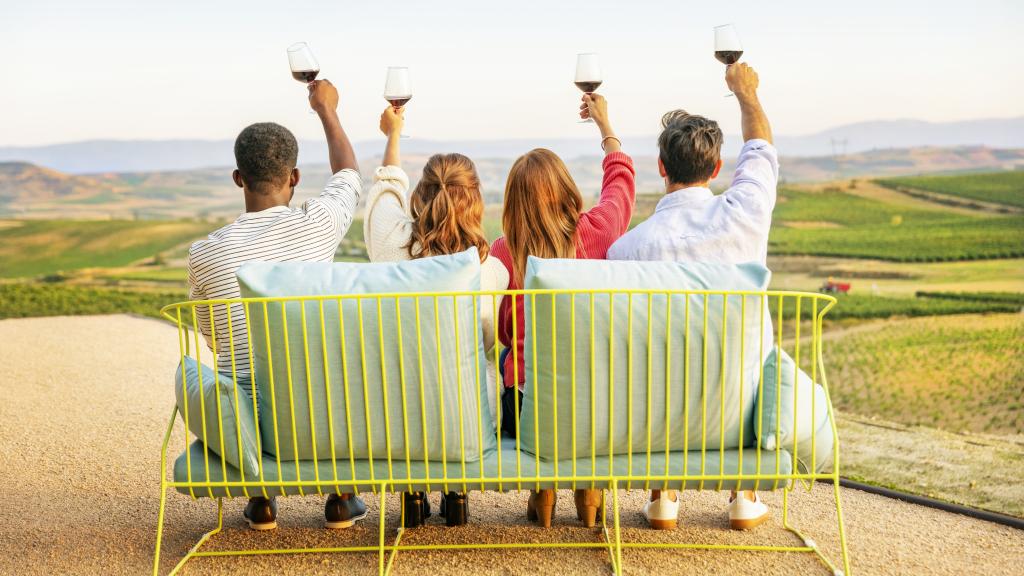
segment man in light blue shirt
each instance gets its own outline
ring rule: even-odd
[[[666,113],[662,120],[663,130],[659,138],[659,173],[665,180],[666,192],[651,216],[613,244],[606,255],[609,260],[650,260],[736,264],[754,261],[766,264],[768,236],[777,195],[778,161],[769,123],[757,97],[758,74],[746,64],[734,64],[727,68],[726,81],[740,106],[744,141],[731,186],[723,193],[715,196],[708,186],[722,168],[721,154],[722,132],[715,121],[679,110]],[[731,493],[728,514],[733,529],[750,529],[768,520],[769,511],[754,491],[739,493]],[[643,511],[652,528],[672,529],[676,528],[679,511],[678,496],[674,491],[654,491]]]

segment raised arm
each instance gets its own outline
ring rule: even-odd
[[[379,128],[386,137],[387,141],[384,154],[382,161],[382,166],[400,166],[400,137],[404,121],[404,107],[396,109],[389,105],[381,115]]]
[[[760,103],[757,94],[759,79],[757,72],[744,62],[728,66],[726,70],[726,80],[727,84],[734,94],[740,106],[741,112],[742,130],[744,141],[759,139],[772,143],[772,134],[770,124]]]
[[[409,213],[407,199],[409,184],[408,177],[400,166],[400,137],[403,121],[401,108],[397,111],[390,105],[381,113],[380,128],[387,139],[382,165],[375,170],[374,183],[370,189],[365,207],[364,226],[364,241],[370,261],[392,261],[409,259],[410,255],[407,247],[412,233],[412,219]]]
[[[601,137],[601,146],[606,156],[621,151],[621,142],[615,135],[610,123],[607,106],[607,100],[602,96],[598,94],[584,94],[582,103],[580,109],[580,116],[585,119],[592,118],[599,129]]]
[[[331,169],[335,174],[345,169],[358,170],[358,165],[353,148],[340,122],[337,112],[337,108],[339,99],[337,90],[329,80],[318,80],[309,84],[309,99],[311,108],[319,115],[323,126],[328,146]]]

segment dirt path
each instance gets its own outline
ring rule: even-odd
[[[0,574],[144,574],[150,571],[159,497],[159,447],[173,401],[170,380],[177,354],[175,331],[161,322],[124,316],[3,320],[0,325],[0,474],[4,505],[0,509]],[[843,490],[843,507],[855,574],[1018,574],[1024,552],[1024,532],[850,490]],[[606,555],[603,551],[533,550],[528,551],[408,552],[399,555],[394,574],[559,575],[610,573]],[[780,493],[764,494],[776,514],[771,523],[749,533],[730,532],[722,513],[726,494],[689,492],[682,495],[681,528],[671,533],[648,531],[638,513],[646,493],[622,490],[620,495],[625,540],[797,544],[795,537],[781,529]],[[525,493],[472,494],[472,524],[454,530],[433,524],[409,535],[409,542],[595,539],[599,536],[575,526],[570,493],[561,493],[554,528],[544,531],[525,524]],[[289,498],[281,502],[280,529],[260,535],[244,528],[240,514],[242,499],[226,502],[225,531],[210,542],[211,548],[242,548],[273,542],[305,545],[360,542],[375,544],[378,499],[368,495],[369,521],[340,534],[322,529],[323,497]],[[632,551],[623,554],[626,574],[827,574],[809,555],[721,551]],[[350,554],[199,559],[187,566],[183,574],[376,574],[376,555]],[[208,499],[194,500],[175,493],[168,500],[164,571],[214,522],[215,505]],[[830,557],[836,557],[837,537],[831,505],[831,487],[819,485],[807,494],[801,488],[791,496],[791,521],[812,535]],[[396,496],[388,499],[388,527],[397,525]],[[178,428],[171,447],[175,453],[186,443]]]

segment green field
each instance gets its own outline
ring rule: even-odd
[[[191,221],[102,221],[26,220],[0,225],[0,277],[31,277],[86,268],[105,268],[125,266],[203,237],[218,226],[210,223]]]
[[[937,208],[933,210],[909,208],[855,195],[835,189],[822,192],[782,190],[773,218],[779,225],[773,226],[770,236],[769,253],[781,255],[815,255],[911,262],[929,262],[1024,257],[1024,216],[977,216],[958,214]]]
[[[931,299],[941,299],[961,301],[970,301],[1007,304],[1019,307],[1024,307],[1024,294],[1020,293],[992,292],[918,292],[916,297]]]
[[[849,329],[849,334],[833,333],[824,351],[831,396],[837,410],[874,416],[909,425],[923,425],[951,430],[1008,434],[1024,434],[1024,355],[1020,352],[1024,338],[1024,314],[1012,314],[947,316],[883,322]]]
[[[150,269],[146,268],[136,269],[129,272],[120,273],[104,277],[116,280],[122,280],[165,283],[177,284],[180,286],[184,286],[187,280],[187,269],[179,267],[168,267],[166,268],[156,268]]]
[[[941,316],[974,313],[1010,313],[1019,312],[1023,306],[1017,299],[1024,299],[1024,294],[1000,294],[1001,299],[986,300],[982,299],[947,297],[916,297],[912,298],[875,296],[868,294],[841,294],[836,296],[838,302],[825,316],[826,321],[854,319],[862,320],[899,317]],[[787,299],[783,313],[784,322],[795,317],[795,300]],[[809,320],[813,313],[810,303],[805,301],[801,306],[801,319]],[[778,318],[777,300],[768,300],[774,318]]]
[[[188,299],[185,290],[153,292],[145,291],[132,291],[72,286],[57,284],[0,284],[0,319],[9,318],[52,316],[132,313],[152,317],[159,317],[159,310],[165,305]]]
[[[1004,172],[942,176],[923,176],[890,178],[878,180],[879,184],[895,189],[906,188],[960,197],[975,200],[1019,207],[1024,207],[1024,171],[1008,171]]]

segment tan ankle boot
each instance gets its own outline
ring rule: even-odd
[[[574,491],[574,497],[578,519],[583,522],[586,527],[592,527],[596,524],[599,509],[603,513],[602,505],[603,497],[603,490],[599,489],[578,489]]]
[[[557,498],[556,492],[552,489],[545,489],[538,491],[532,491],[528,500],[527,511],[528,520],[538,523],[545,528],[551,527],[551,521]]]

